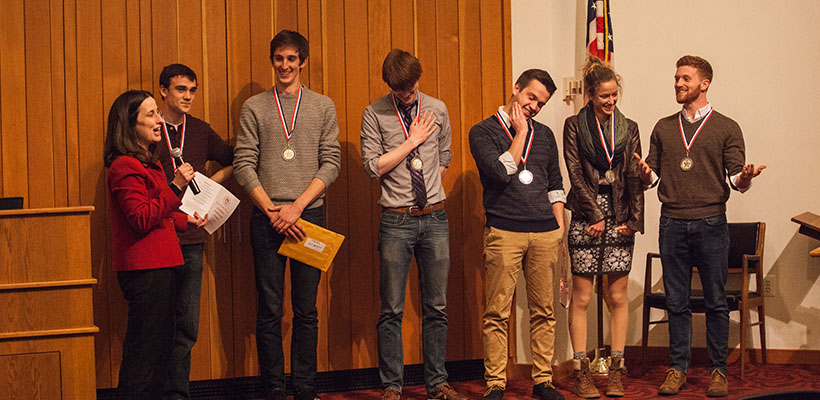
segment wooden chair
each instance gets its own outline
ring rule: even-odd
[[[765,230],[765,222],[728,224],[730,239],[728,276],[741,275],[741,287],[737,289],[727,288],[726,292],[729,311],[740,311],[740,347],[741,379],[743,379],[747,354],[746,350],[748,331],[751,326],[759,325],[762,357],[762,363],[766,363],[765,315],[762,270]],[[644,287],[643,320],[642,331],[641,374],[645,371],[649,326],[655,324],[669,322],[665,320],[649,321],[650,308],[667,310],[665,292],[652,292],[652,259],[661,259],[658,253],[647,253]],[[690,307],[693,313],[706,313],[702,290],[691,290]],[[758,322],[751,323],[749,310],[753,307],[757,308]],[[749,288],[750,274],[755,274],[756,289],[752,292]]]

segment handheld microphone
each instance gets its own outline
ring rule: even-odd
[[[180,148],[176,147],[171,149],[170,154],[172,158],[177,159],[180,165],[184,163],[182,156],[182,152]],[[200,188],[193,178],[189,181],[188,185],[192,192],[196,195],[200,193]]]

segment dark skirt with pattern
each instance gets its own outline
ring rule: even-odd
[[[570,226],[568,236],[568,245],[570,254],[572,275],[586,276],[608,274],[628,274],[631,268],[634,245],[634,236],[624,236],[614,229],[620,224],[616,222],[611,193],[598,193],[596,202],[605,215],[605,230],[600,237],[595,238],[587,234],[587,230],[591,224],[585,220],[582,216],[574,214]]]

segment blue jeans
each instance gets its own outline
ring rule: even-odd
[[[258,298],[257,313],[257,347],[261,380],[266,393],[274,391],[285,391],[284,359],[282,337],[282,326],[285,266],[286,258],[277,252],[285,237],[272,228],[268,216],[255,208],[250,221],[251,243],[254,261],[256,286]],[[317,291],[321,276],[321,271],[295,260],[290,259],[291,299],[293,311],[293,321],[291,351],[291,375],[296,400],[314,399],[317,362],[318,316],[316,305]],[[304,211],[301,217],[305,220],[320,226],[324,226],[324,214],[322,206]]]
[[[184,260],[184,265],[174,268],[176,291],[175,324],[174,341],[164,396],[167,399],[189,399],[189,384],[191,360],[191,350],[197,340],[199,319],[203,266],[203,252],[204,244],[199,244],[180,245]]]
[[[689,300],[691,287],[692,267],[697,266],[703,288],[706,308],[707,347],[711,370],[717,369],[726,374],[727,368],[729,317],[725,288],[728,272],[728,255],[729,243],[728,228],[725,213],[702,219],[688,220],[660,217],[659,244],[663,274],[663,283],[667,298],[669,325],[671,367],[686,373],[691,360],[691,312]]]
[[[424,216],[417,216],[385,210],[382,214],[379,234],[381,307],[377,326],[380,378],[385,389],[392,388],[400,391],[403,386],[403,368],[402,323],[405,295],[411,258],[415,254],[418,267],[422,308],[422,337],[424,368],[424,378],[427,392],[432,393],[448,380],[444,366],[448,323],[445,311],[447,284],[449,269],[449,236],[447,216],[443,209]]]

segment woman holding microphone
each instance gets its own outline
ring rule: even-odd
[[[131,90],[120,95],[109,110],[107,132],[104,147],[104,164],[108,169],[109,210],[112,236],[113,258],[112,263],[121,289],[128,304],[128,320],[119,375],[118,391],[124,399],[155,399],[161,396],[173,339],[174,311],[173,267],[184,263],[175,231],[186,229],[188,221],[200,226],[207,224],[207,214],[203,219],[196,214],[192,217],[178,211],[181,202],[178,196],[194,175],[193,168],[186,162],[175,171],[175,177],[169,186],[154,150],[157,142],[161,141],[161,118],[154,98],[147,91]]]

